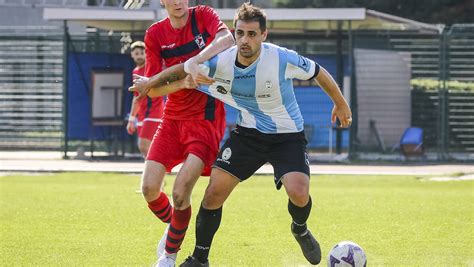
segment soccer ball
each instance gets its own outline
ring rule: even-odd
[[[328,256],[328,267],[341,267],[345,266],[352,267],[366,267],[367,261],[366,256],[362,248],[357,244],[353,242],[349,241],[342,241],[334,246],[331,250]]]

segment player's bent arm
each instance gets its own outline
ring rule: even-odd
[[[319,72],[315,78],[315,80],[332,100],[334,104],[338,106],[341,105],[347,104],[347,103],[341,92],[339,87],[331,75],[322,67],[321,66]]]
[[[219,53],[229,48],[234,44],[234,40],[232,35],[228,29],[222,29],[216,33],[215,38],[212,42],[197,55],[187,60],[184,67],[185,71],[193,77],[194,81],[199,83],[206,84],[211,84],[215,81],[199,70],[199,65],[213,57]]]
[[[229,30],[226,28],[222,29],[216,33],[214,40],[197,55],[192,58],[196,64],[201,64],[206,61],[213,57],[219,53],[229,48],[235,44],[234,38]]]
[[[157,88],[182,79],[186,77],[187,73],[184,70],[184,64],[178,64],[164,70],[161,72],[149,78],[147,82],[143,85],[143,87],[148,88]]]
[[[167,69],[149,79],[146,84],[146,87],[150,89],[147,94],[150,98],[162,96],[173,93],[185,88],[188,89],[192,89],[197,86],[189,75],[185,73],[183,68],[183,64],[178,64]]]
[[[154,97],[161,96],[178,91],[180,83],[170,84],[176,81],[180,80],[186,77],[188,73],[184,73],[183,64],[178,64],[167,69],[149,78],[137,75],[134,75],[134,85],[128,89],[131,91],[135,91],[139,93],[138,99],[140,99],[146,95],[150,97]],[[150,89],[155,88],[152,90]]]
[[[175,81],[165,85],[157,87],[153,87],[149,90],[147,95],[151,98],[159,97],[162,96],[170,94],[178,91],[186,87],[185,83],[185,79],[180,79],[182,80]]]
[[[333,110],[332,119],[334,123],[336,116],[339,118],[342,127],[347,127],[351,125],[352,119],[352,114],[349,106],[341,92],[338,85],[330,74],[321,66],[319,71],[315,78],[315,80],[331,99],[335,106]]]

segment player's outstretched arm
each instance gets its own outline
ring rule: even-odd
[[[329,73],[321,66],[319,72],[315,78],[316,81],[322,88],[331,99],[334,103],[334,107],[332,111],[332,115],[331,120],[334,124],[337,117],[341,123],[341,127],[345,128],[350,126],[352,122],[352,114],[349,106],[341,92],[337,84]]]
[[[137,75],[134,75],[134,85],[128,89],[131,91],[135,91],[140,93],[140,98],[148,94],[150,97],[154,97],[166,95],[175,92],[184,87],[178,87],[184,84],[180,83],[173,83],[185,78],[188,74],[184,70],[183,64],[179,64],[166,69],[150,78],[145,77]]]
[[[152,98],[162,96],[176,92],[182,89],[193,89],[197,87],[197,85],[193,80],[191,75],[187,75],[185,78],[180,80],[176,81],[170,83],[159,87],[154,87],[150,89],[147,95]]]

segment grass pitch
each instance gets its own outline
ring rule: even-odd
[[[0,177],[0,266],[151,266],[155,260],[156,243],[163,233],[164,225],[155,218],[147,208],[141,195],[134,192],[139,188],[139,176],[104,173],[63,173],[47,175],[13,175]],[[312,176],[311,193],[314,205],[308,225],[321,244],[324,258],[321,265],[326,266],[326,256],[332,246],[341,240],[351,240],[362,246],[367,254],[369,266],[474,266],[474,181],[434,182],[408,176]],[[271,176],[256,176],[239,185],[225,205],[221,227],[214,240],[210,260],[212,266],[309,266],[290,232],[290,217],[287,211],[287,198],[284,191],[275,191]],[[209,178],[201,178],[193,194],[193,214],[191,224],[178,259],[179,264],[192,252],[194,241],[194,219]],[[166,189],[169,194],[174,177],[166,177]]]

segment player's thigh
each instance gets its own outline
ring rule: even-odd
[[[254,174],[266,161],[262,152],[261,151],[261,145],[259,141],[251,137],[241,135],[235,131],[232,131],[230,136],[222,147],[212,167],[221,169],[241,181],[244,181]]]
[[[213,168],[211,174],[209,183],[206,189],[204,197],[202,203],[203,207],[207,209],[215,209],[220,208],[236,186],[237,186],[240,181],[239,179],[227,172],[221,169],[217,168]]]
[[[183,144],[185,157],[189,154],[193,154],[201,159],[205,164],[202,175],[206,176],[210,176],[211,167],[216,158],[218,152],[221,139],[222,136],[220,126],[214,121],[201,120],[199,121],[182,121],[180,125],[180,129],[182,133],[180,136],[181,143]]]
[[[162,164],[166,167],[167,171],[171,171],[174,166],[182,161],[183,147],[179,140],[181,132],[179,132],[178,121],[164,119],[157,129],[156,133],[153,138],[147,156],[147,160],[151,160]]]
[[[146,160],[141,182],[142,191],[147,201],[152,201],[154,197],[158,197],[157,193],[161,192],[161,187],[164,177],[166,173],[166,169],[164,165],[160,163],[150,160]]]
[[[308,155],[306,149],[306,140],[303,132],[297,133],[287,134],[282,142],[274,145],[267,155],[268,162],[270,162],[274,169],[275,179],[275,184],[278,190],[282,185],[282,179],[286,179],[287,174],[295,172],[300,173],[309,178],[305,179],[309,179],[310,172]],[[296,176],[300,178],[300,175]]]

